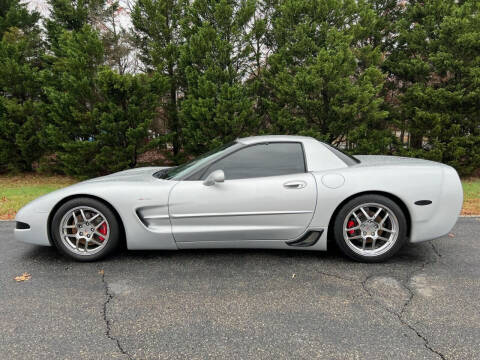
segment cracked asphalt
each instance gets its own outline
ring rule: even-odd
[[[480,359],[480,218],[460,218],[451,235],[431,242],[407,246],[390,261],[380,264],[362,264],[349,261],[334,250],[324,253],[293,251],[239,250],[123,252],[101,262],[85,264],[73,262],[58,255],[54,248],[43,248],[15,242],[13,238],[14,222],[0,222],[0,359],[202,359],[206,358],[253,359],[319,358],[340,359]],[[26,272],[32,275],[29,281],[18,283],[12,278]]]

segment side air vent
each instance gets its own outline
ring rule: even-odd
[[[136,214],[138,218],[143,224],[147,228],[152,231],[166,232],[171,233],[171,226],[169,217],[167,207],[166,205],[160,205],[158,206],[149,206],[138,208],[136,210]]]
[[[16,224],[16,229],[23,230],[30,229],[30,225],[26,223],[17,221]]]
[[[305,234],[305,235],[298,239],[287,242],[287,245],[291,246],[300,247],[307,247],[315,245],[323,233],[323,229],[318,231],[311,231]]]

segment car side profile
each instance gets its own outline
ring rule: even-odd
[[[253,248],[327,250],[327,239],[333,239],[344,254],[357,261],[376,262],[392,257],[406,242],[415,243],[430,240],[446,234],[453,228],[461,209],[463,196],[459,175],[452,167],[436,162],[411,158],[365,155],[353,157],[313,138],[297,136],[259,136],[238,139],[178,167],[154,167],[136,168],[89,180],[52,192],[29,203],[17,213],[15,239],[33,244],[57,247],[60,252],[80,261],[93,261],[108,255],[124,241],[128,249],[172,250],[202,248]]]

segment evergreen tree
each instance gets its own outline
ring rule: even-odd
[[[155,77],[148,77],[144,75],[119,74],[104,66],[104,50],[98,32],[92,29],[88,24],[78,31],[65,31],[58,39],[57,55],[50,70],[44,74],[47,83],[46,92],[48,99],[49,120],[45,145],[52,144],[51,151],[58,155],[61,170],[70,175],[81,177],[88,177],[120,170],[135,166],[148,138],[149,126],[154,116],[159,93],[165,91],[165,84]]]
[[[268,58],[273,49],[274,43],[272,36],[272,26],[275,7],[279,0],[256,0],[254,4],[255,8],[252,19],[246,29],[245,35],[247,43],[246,53],[249,54],[245,85],[254,101],[254,113],[258,120],[258,131],[263,132],[272,120],[268,117],[267,104],[268,90],[265,80],[265,73],[267,69],[267,64]]]
[[[254,1],[196,0],[188,8],[188,12],[182,29],[187,43],[182,47],[181,60],[181,67],[184,72],[186,81],[185,97],[181,104],[181,114],[186,151],[193,153],[200,153],[237,137],[258,131],[256,117],[253,111],[254,100],[250,95],[244,83],[250,55],[246,32],[255,12]]]
[[[274,52],[268,60],[269,70],[265,77],[270,91],[267,99],[269,116],[272,120],[269,131],[274,133],[301,134],[310,135],[334,144],[345,143],[362,153],[367,147],[370,151],[378,152],[384,149],[386,143],[383,139],[390,135],[384,128],[384,120],[387,114],[382,108],[383,101],[379,94],[383,85],[384,77],[379,67],[381,63],[381,55],[378,47],[363,44],[362,39],[366,36],[363,30],[367,25],[358,21],[358,13],[370,10],[364,3],[352,0],[334,1],[304,1],[281,2],[276,7],[273,26]]]
[[[409,151],[405,154],[424,157],[451,164],[462,174],[469,174],[480,167],[480,116],[478,104],[480,104],[480,75],[478,70],[480,66],[479,52],[480,20],[479,13],[480,5],[478,1],[431,0],[419,2],[415,1],[408,4],[402,17],[398,24],[398,45],[387,61],[388,68],[399,84],[399,97],[398,116],[407,123],[407,129],[410,135]]]
[[[18,28],[25,32],[32,32],[38,33],[38,22],[40,15],[38,12],[29,12],[25,4],[15,0],[2,0],[0,3],[0,36],[2,36],[12,28]]]
[[[95,138],[98,120],[93,111],[102,98],[96,80],[104,60],[103,46],[97,32],[88,25],[84,25],[79,31],[65,31],[58,37],[57,42],[56,56],[51,59],[52,63],[51,67],[43,73],[45,91],[48,101],[48,123],[43,145],[58,157],[62,170],[71,175],[93,175],[100,172],[101,168],[92,160],[96,157],[97,148]]]
[[[158,101],[158,94],[165,92],[167,85],[164,78],[156,76],[149,76],[141,74],[136,75],[128,74],[121,75],[109,69],[104,69],[98,74],[97,85],[103,100],[97,104],[93,110],[93,115],[97,120],[97,134],[94,141],[97,146],[96,154],[93,160],[103,172],[108,173],[134,167],[137,165],[138,156],[144,152],[149,136],[149,127],[156,114],[156,105]]]
[[[45,21],[45,25],[51,50],[55,52],[59,46],[58,41],[65,30],[74,31],[81,31],[85,25],[89,25],[95,28],[98,25],[108,16],[108,9],[106,6],[106,0],[47,0],[50,7],[50,12],[49,16]]]
[[[146,67],[147,72],[154,71],[168,80],[168,91],[163,96],[163,105],[167,120],[168,133],[158,139],[162,143],[168,142],[172,144],[174,161],[177,157],[182,147],[181,132],[181,126],[179,116],[179,98],[182,92],[182,82],[179,65],[180,48],[184,42],[180,25],[185,12],[186,0],[140,0],[135,4],[132,14],[132,21],[134,28],[134,37],[141,53],[141,58]]]
[[[127,72],[136,72],[138,69],[137,59],[133,42],[128,29],[125,25],[122,24],[122,19],[126,18],[127,10],[116,1],[111,3],[106,9],[106,16],[100,28],[101,38],[102,36],[105,52],[105,59],[108,66],[118,71],[121,75]]]
[[[42,116],[43,108],[41,98],[41,86],[38,74],[42,65],[41,60],[43,49],[38,26],[39,14],[35,12],[29,12],[23,4],[16,0],[0,1],[0,64],[0,95],[0,170],[31,170],[33,162],[39,159],[41,152],[38,131],[42,126]]]

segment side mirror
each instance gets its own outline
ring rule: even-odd
[[[218,182],[218,183],[223,182],[224,182],[225,178],[225,175],[223,170],[219,169],[220,170],[216,170],[209,174],[203,183],[206,186],[211,186]]]

